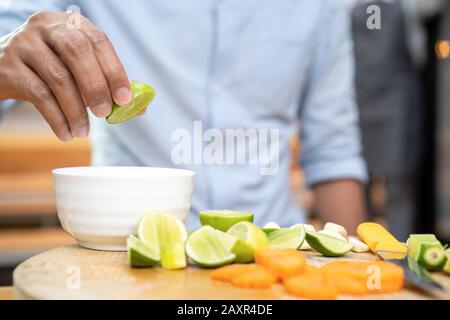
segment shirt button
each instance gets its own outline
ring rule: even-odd
[[[220,95],[222,93],[223,89],[221,85],[216,83],[217,84],[212,84],[211,89],[212,93],[215,95]]]

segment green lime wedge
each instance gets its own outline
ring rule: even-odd
[[[305,238],[305,231],[302,226],[298,226],[294,228],[283,228],[272,232],[267,236],[269,243],[269,248],[288,249],[286,248],[298,249],[302,244]]]
[[[161,264],[164,269],[178,269],[185,268],[187,264],[185,255],[184,244],[187,238],[187,233],[183,222],[170,214],[161,212],[150,212],[145,214],[139,223],[137,233],[139,238],[148,246],[152,248],[158,248],[161,259]]]
[[[255,251],[252,246],[243,240],[241,239],[237,239],[231,250],[236,256],[235,262],[238,263],[248,263],[253,262],[254,258],[254,251]]]
[[[129,105],[125,106],[120,106],[114,102],[111,113],[106,117],[106,121],[111,124],[115,124],[123,122],[128,120],[134,117],[144,110],[152,101],[156,95],[156,91],[150,86],[146,84],[133,81],[131,83],[131,89],[133,97],[132,101]]]
[[[221,240],[227,249],[233,253],[236,257],[234,262],[239,263],[248,263],[253,261],[254,249],[248,244],[243,240],[229,234],[216,229],[214,229],[220,236]]]
[[[216,230],[209,226],[204,226],[193,232],[189,237],[186,243],[186,252],[190,259],[198,265],[203,267],[212,268],[221,266],[232,263],[236,257],[227,246],[232,245],[227,241],[237,242],[233,239],[228,239],[226,234],[220,231]]]
[[[266,234],[267,235],[276,230],[279,230],[280,228],[280,227],[276,222],[270,221],[264,225],[262,229]]]
[[[347,242],[328,235],[312,231],[306,231],[306,239],[309,245],[314,249],[323,255],[329,257],[338,257],[343,255],[350,251],[353,247],[353,245]]]
[[[187,262],[185,250],[185,246],[184,242],[176,242],[161,248],[161,268],[168,270],[172,270],[183,269],[187,267]]]
[[[200,211],[199,214],[200,221],[202,225],[208,225],[214,228],[225,232],[234,225],[239,222],[244,221],[253,222],[254,217],[253,213],[240,211],[226,210],[209,210],[205,211]]]
[[[155,265],[159,263],[160,259],[159,252],[159,248],[153,248],[148,246],[138,238],[132,235],[130,235],[127,240],[128,256],[131,267],[150,267]]]
[[[236,224],[227,231],[227,234],[235,237],[241,240],[236,243],[232,250],[236,254],[237,252],[239,262],[249,262],[253,261],[254,257],[254,252],[258,250],[266,249],[269,247],[269,243],[266,234],[258,227],[254,224],[248,221],[244,221]]]

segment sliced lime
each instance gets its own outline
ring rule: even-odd
[[[132,235],[130,235],[127,240],[128,255],[130,264],[133,267],[150,267],[156,265],[160,261],[159,250],[156,246],[156,248],[147,246],[146,244],[136,237]]]
[[[214,228],[226,232],[230,228],[237,223],[242,221],[246,221],[253,222],[254,215],[250,212],[239,211],[227,210],[208,210],[206,211],[200,211],[199,214],[200,221],[202,225],[209,225]]]
[[[253,262],[254,258],[254,251],[253,247],[243,240],[238,238],[231,250],[236,256],[235,262],[238,263],[248,263]]]
[[[327,229],[323,229],[323,230],[318,231],[318,233],[323,234],[339,239],[343,241],[347,241],[346,237],[344,236],[340,233],[334,230]]]
[[[271,232],[268,236],[269,246],[270,248],[285,249],[290,248],[294,249],[298,249],[302,244],[305,238],[305,231],[302,226],[298,226],[294,228],[284,228]]]
[[[290,227],[291,228],[295,228],[299,226],[302,226],[305,231],[316,231],[315,227],[313,225],[309,224],[295,224]],[[301,250],[310,250],[311,248],[307,241],[303,241],[302,245],[297,249]]]
[[[240,262],[250,262],[254,260],[254,251],[265,249],[269,247],[269,243],[265,233],[261,229],[251,222],[244,221],[236,224],[227,231],[227,234],[231,235],[243,241],[241,242],[237,242],[233,248],[233,252],[240,252]]]
[[[186,243],[186,253],[197,265],[204,267],[217,267],[232,263],[237,256],[231,252],[231,248],[236,241],[236,239],[229,238],[230,236],[209,226],[204,226],[193,232],[189,237]]]
[[[187,233],[183,222],[170,214],[161,212],[148,212],[141,220],[138,226],[138,236],[144,243],[153,248],[158,248],[160,254],[162,267],[166,269],[178,269],[186,267],[186,258],[184,248],[184,243],[187,238]]]
[[[174,242],[173,244],[167,245],[161,249],[161,268],[168,270],[172,270],[183,269],[187,267],[187,262],[185,250],[185,246],[184,242]]]
[[[144,110],[152,101],[156,95],[156,91],[150,86],[146,84],[133,81],[131,84],[131,88],[133,99],[130,105],[124,106],[120,106],[114,103],[112,107],[112,111],[106,118],[107,122],[111,124],[115,124],[123,122],[128,120],[134,117]]]
[[[353,247],[353,245],[345,241],[332,237],[328,235],[316,232],[310,231],[306,231],[306,239],[310,246],[323,255],[329,257],[338,257],[343,255],[350,251]]]
[[[262,229],[266,234],[267,235],[276,230],[279,230],[280,228],[280,227],[276,222],[270,221],[264,225]]]
[[[229,234],[216,229],[213,230],[218,234],[220,239],[227,249],[231,252],[236,255],[234,262],[239,263],[245,263],[252,262],[253,260],[254,251],[252,247],[243,240]]]

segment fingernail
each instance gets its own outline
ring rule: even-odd
[[[61,140],[65,141],[69,141],[73,140],[73,137],[70,132],[66,131],[62,133],[60,137]]]
[[[108,103],[103,103],[94,107],[93,108],[93,113],[98,117],[104,117],[108,116],[111,112],[111,105]]]
[[[133,97],[132,98],[132,94],[129,88],[125,87],[122,87],[117,90],[115,94],[115,100],[117,104],[122,105],[126,105],[130,103]]]
[[[88,136],[89,131],[88,127],[84,126],[85,127],[77,128],[74,130],[74,134],[77,138],[78,137],[82,138]]]

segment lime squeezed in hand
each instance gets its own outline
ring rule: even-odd
[[[128,120],[134,117],[143,111],[152,101],[156,95],[156,91],[150,86],[144,83],[132,81],[131,84],[131,89],[133,98],[130,104],[126,106],[119,106],[118,104],[114,103],[112,107],[112,111],[106,118],[107,122],[111,124],[115,124],[123,122]]]

